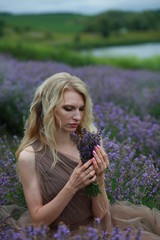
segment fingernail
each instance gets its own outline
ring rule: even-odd
[[[95,162],[95,158],[92,158],[92,162]]]
[[[96,153],[93,149],[93,153],[96,154]]]
[[[97,145],[98,148],[100,148],[100,145]]]

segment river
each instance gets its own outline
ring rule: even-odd
[[[160,43],[147,43],[143,44],[133,45],[117,46],[101,48],[97,48],[89,50],[82,51],[83,54],[89,54],[98,57],[127,57],[134,56],[140,58],[147,58],[155,56],[160,56]]]

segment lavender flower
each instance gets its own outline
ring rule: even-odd
[[[101,137],[102,130],[98,130],[97,132],[88,132],[85,128],[81,130],[81,135],[75,134],[77,133],[72,133],[71,136],[72,141],[76,144],[78,150],[79,150],[81,161],[82,159],[83,164],[87,162],[89,159],[93,158],[93,151],[95,147],[95,146],[100,145]],[[90,197],[94,197],[101,193],[101,190],[97,182],[94,182],[85,188],[85,190],[86,194]]]
[[[65,224],[61,223],[60,223],[58,227],[57,231],[54,235],[54,239],[59,240],[65,240],[70,239],[70,232],[68,228]]]
[[[97,132],[88,132],[84,127],[81,132],[81,135],[75,134],[77,133],[72,133],[71,136],[72,141],[75,143],[79,151],[80,155],[80,157],[83,163],[86,163],[89,159],[93,158],[93,151],[95,147],[95,146],[100,145],[101,137],[102,130],[98,130]]]

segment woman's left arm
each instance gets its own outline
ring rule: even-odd
[[[94,157],[93,160],[93,166],[95,170],[97,178],[98,179],[96,179],[101,189],[101,194],[99,194],[95,197],[92,198],[92,212],[94,217],[102,219],[106,213],[107,211],[108,205],[108,201],[107,194],[105,188],[105,184],[104,180],[105,176],[105,171],[109,165],[109,163],[107,155],[103,149],[99,146],[97,146],[96,148],[95,146],[95,151],[93,153]]]

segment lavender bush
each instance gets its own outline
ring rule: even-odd
[[[160,210],[160,106],[160,76],[159,72],[150,72],[146,70],[137,70],[135,71],[118,69],[105,66],[92,66],[72,68],[66,65],[47,61],[48,62],[33,61],[21,62],[9,56],[0,55],[0,162],[0,205],[9,205],[16,202],[20,206],[26,207],[26,205],[21,185],[18,178],[16,168],[16,160],[14,154],[19,144],[20,136],[13,135],[13,133],[21,135],[32,97],[36,87],[49,76],[58,72],[65,71],[78,76],[88,84],[94,104],[94,115],[97,128],[103,128],[103,146],[108,154],[110,166],[105,175],[106,190],[111,203],[117,200],[125,200],[137,204],[144,204],[150,208],[155,207]],[[70,233],[66,226],[60,225],[55,236],[49,236],[47,228],[43,227],[39,229],[30,228],[22,229],[27,239],[38,239],[42,236],[47,239],[70,239]],[[7,223],[7,219],[3,219],[0,215],[0,239],[21,239],[21,232],[11,228]],[[80,234],[74,237],[76,239],[109,239],[107,233],[99,233],[98,228],[85,228],[86,238]],[[119,229],[114,229],[111,239],[130,239],[131,229],[128,229],[125,233],[121,233]],[[140,232],[138,232],[134,239],[140,239]],[[6,129],[10,132],[5,137]]]
[[[136,204],[144,204],[152,207],[156,206],[159,209],[160,199],[160,172],[159,168],[155,164],[155,162],[151,155],[147,156],[141,154],[141,155],[137,156],[134,147],[130,144],[130,140],[126,141],[125,145],[114,140],[110,140],[109,136],[104,139],[104,148],[107,149],[110,162],[110,167],[105,176],[106,184],[106,190],[111,202],[115,202],[117,200],[126,200],[132,202]]]
[[[115,105],[117,105],[129,113],[139,115],[141,119],[148,114],[158,118],[160,117],[159,107],[160,99],[160,76],[158,72],[150,72],[146,70],[123,70],[105,66],[97,66],[99,67],[92,66],[72,68],[66,65],[52,62],[50,61],[43,62],[39,61],[33,61],[21,62],[9,56],[4,55],[0,55],[0,85],[1,89],[0,96],[0,124],[5,126],[11,131],[15,133],[20,133],[20,129],[23,129],[23,118],[27,116],[28,112],[28,108],[34,93],[35,88],[45,79],[55,73],[63,71],[69,72],[78,76],[87,83],[95,104],[103,102],[111,102]]]
[[[113,230],[110,234],[106,231],[107,232],[101,231],[97,228],[99,227],[79,227],[79,233],[78,233],[73,236],[72,236],[68,227],[62,223],[60,223],[56,232],[52,234],[50,232],[47,226],[43,225],[39,228],[31,226],[26,227],[22,227],[22,228],[18,230],[11,228],[11,226],[7,225],[6,224],[4,229],[3,227],[0,232],[0,239],[6,240],[10,239],[15,240],[33,240],[31,239],[38,240],[128,240],[130,239],[141,240],[141,237],[142,231],[138,231],[132,234],[132,230],[128,228],[127,230],[123,232],[118,228],[113,228]],[[1,220],[0,222],[0,228],[1,226]]]
[[[155,157],[155,162],[156,160],[158,165],[157,156],[160,156],[160,127],[159,120],[157,120],[148,115],[144,116],[143,120],[138,116],[130,115],[122,109],[120,107],[116,106],[112,103],[104,103],[102,104],[96,104],[94,108],[94,113],[96,122],[99,126],[104,128],[106,131],[111,132],[112,137],[116,137],[118,141],[124,142],[126,139],[130,139],[130,144],[132,144],[137,153],[142,153],[146,155],[150,154]]]
[[[24,196],[22,190],[21,184],[18,177],[16,160],[14,154],[15,150],[19,143],[18,137],[14,136],[11,142],[9,143],[5,136],[2,140],[2,138],[0,138],[0,206],[3,205],[7,205],[16,203],[20,206],[26,206]]]

